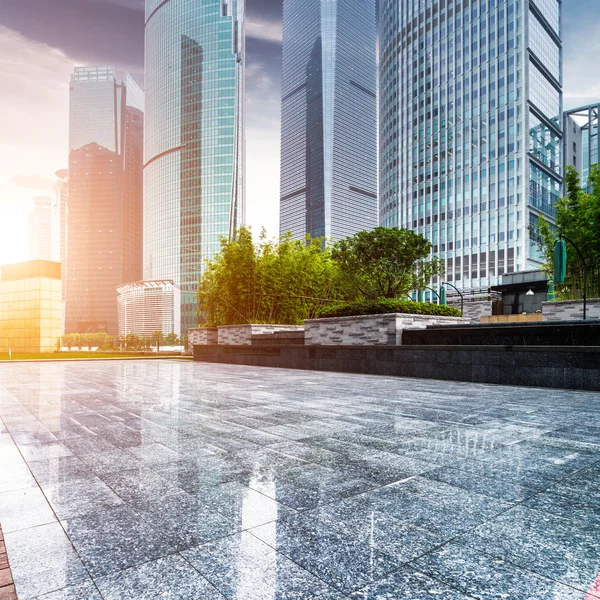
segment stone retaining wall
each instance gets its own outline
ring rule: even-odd
[[[543,321],[575,321],[583,319],[583,300],[569,300],[565,301],[547,302],[542,303],[542,307]],[[587,302],[587,320],[600,320],[600,299],[589,299]]]
[[[493,315],[493,305],[492,301],[478,301],[474,302],[464,302],[463,316],[478,324],[482,317],[487,317]],[[452,305],[460,309],[460,304],[454,304]]]
[[[246,325],[240,325],[222,326],[218,327],[218,345],[231,345],[235,346],[244,345],[251,345],[252,341],[252,336],[262,334],[272,334],[276,332],[281,332],[304,331],[304,326],[286,325],[258,324],[250,324]]]
[[[402,345],[402,332],[406,329],[423,329],[429,326],[442,325],[467,325],[472,320],[458,317],[446,317],[423,315],[393,314],[342,317],[305,320],[306,333],[304,343],[308,346],[353,346]]]
[[[206,327],[204,328],[197,328],[188,330],[188,351],[193,353],[193,345],[210,345],[218,343],[218,327]]]

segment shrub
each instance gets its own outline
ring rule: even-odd
[[[415,302],[407,300],[385,299],[386,298],[374,301],[359,301],[348,303],[340,303],[332,304],[321,308],[318,312],[317,318],[342,317],[381,314],[389,314],[393,313],[427,315],[458,317],[462,316],[461,311],[457,308],[445,305],[439,305],[427,303]]]

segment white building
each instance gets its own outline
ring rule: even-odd
[[[130,333],[142,336],[149,336],[155,331],[161,331],[166,335],[170,333],[181,335],[180,300],[180,290],[172,280],[151,280],[126,284],[117,288],[118,300],[119,335],[124,336]]]

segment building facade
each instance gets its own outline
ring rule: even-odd
[[[141,279],[142,274],[143,146],[143,96],[140,89],[127,73],[123,80],[116,80],[113,67],[83,67],[75,69],[70,88],[70,144],[68,186],[68,208],[66,222],[66,290],[65,333],[89,333],[102,331],[115,336],[118,331],[117,297],[116,288],[125,282]]]
[[[0,267],[0,353],[29,353],[52,352],[57,349],[57,343],[62,333],[62,299],[61,268],[59,263],[45,260],[37,260]]]
[[[380,223],[386,226],[412,229],[424,235],[433,243],[433,252],[447,262],[446,280],[466,289],[478,289],[497,284],[501,274],[536,269],[541,265],[535,230],[540,214],[551,221],[562,186],[562,61],[560,0],[383,0],[381,7],[380,82]]]
[[[30,260],[46,260],[48,261],[52,259],[52,227],[51,208],[52,202],[51,198],[45,197],[35,197],[33,201],[34,206],[32,211],[28,214],[28,230],[29,256]]]
[[[181,291],[181,324],[184,331],[198,324],[196,295],[205,263],[220,250],[220,237],[232,235],[244,221],[244,183],[245,9],[243,0],[205,0],[201,3],[190,0],[146,0],[146,57],[145,74],[146,96],[146,120],[144,186],[144,278],[148,280],[172,280]]]
[[[589,188],[590,167],[599,163],[599,155],[598,118],[600,111],[600,102],[594,104],[565,111],[564,116],[564,155],[565,165],[573,165],[581,176],[582,186]]]
[[[66,275],[66,255],[68,195],[68,169],[63,169],[56,172],[57,180],[52,201],[51,214],[51,238],[52,242],[51,257],[52,261],[61,263],[61,272]],[[62,279],[63,324],[64,327],[64,314],[66,298],[66,284],[67,278],[65,275]]]
[[[130,333],[146,337],[150,337],[154,331],[160,331],[166,335],[174,332],[177,336],[181,335],[181,318],[180,314],[181,306],[180,290],[173,281],[142,281],[121,286],[117,289],[118,295],[119,335],[124,336]]]
[[[294,239],[303,239],[306,234],[336,240],[377,226],[377,41],[375,0],[283,0],[283,51],[280,202],[280,234],[291,232]]]

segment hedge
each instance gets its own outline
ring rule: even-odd
[[[441,305],[404,300],[390,299],[381,299],[376,301],[359,301],[348,303],[337,303],[322,307],[318,312],[317,318],[342,317],[393,313],[427,315],[455,317],[462,317],[461,311],[457,308],[445,305]]]

